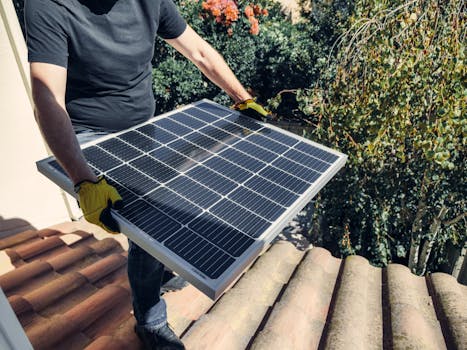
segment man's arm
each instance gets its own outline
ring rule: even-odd
[[[83,155],[76,137],[68,114],[65,105],[65,98],[67,70],[60,66],[44,63],[31,63],[30,66],[33,98],[35,103],[36,111],[36,118],[43,136],[51,150],[59,162],[68,174],[74,184],[87,180],[95,183],[98,179],[88,165]]]
[[[212,82],[222,89],[236,102],[244,101],[252,98],[235,76],[219,53],[208,43],[203,39],[188,25],[184,32],[178,37],[174,39],[166,39],[167,42],[197,66],[205,76],[209,78]]]

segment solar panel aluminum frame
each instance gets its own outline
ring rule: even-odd
[[[289,132],[267,123],[257,122],[260,124],[335,155],[338,159],[285,211],[268,229],[261,234],[250,247],[245,250],[239,258],[216,279],[210,278],[159,242],[133,224],[122,217],[117,211],[113,211],[114,218],[119,222],[122,233],[168,267],[173,270],[213,300],[217,299],[223,292],[239,278],[241,274],[297,214],[344,165],[347,159],[346,155]],[[94,145],[145,125],[181,112],[202,103],[210,103],[217,108],[221,108],[232,114],[239,113],[205,99],[199,101],[152,118],[145,122],[123,131],[107,135],[82,145],[83,149]],[[50,157],[37,162],[37,167],[39,171],[67,192],[76,198],[73,186],[69,178],[49,164],[56,158]]]

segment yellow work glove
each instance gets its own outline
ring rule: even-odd
[[[234,109],[240,111],[244,114],[250,117],[260,121],[266,121],[272,119],[271,113],[265,109],[260,104],[256,103],[254,99],[247,99],[247,100],[237,103],[231,107]]]
[[[118,223],[111,215],[111,208],[120,209],[123,207],[123,202],[121,197],[118,192],[113,186],[109,185],[103,176],[100,176],[97,182],[83,181],[75,186],[75,191],[78,195],[78,203],[83,213],[86,220],[101,227],[111,233],[117,233],[120,231]]]

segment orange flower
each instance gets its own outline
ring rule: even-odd
[[[253,10],[254,10],[254,14],[257,15],[261,14],[261,7],[258,5],[254,5]]]
[[[217,8],[212,8],[211,11],[212,15],[216,17],[221,16],[221,10]]]
[[[209,4],[203,1],[202,3],[202,7],[204,10],[208,10],[210,6]]]
[[[250,33],[253,35],[258,35],[259,33],[259,24],[258,20],[254,17],[249,17],[249,21],[251,25],[250,29]]]
[[[225,10],[224,13],[227,21],[231,21],[230,22],[238,20],[238,9],[234,3],[233,2],[229,2],[227,5]]]
[[[264,16],[268,16],[268,14],[269,14],[267,9],[263,9],[262,11],[262,15]]]
[[[247,7],[246,5],[244,12],[247,18],[248,16],[248,18],[254,15],[254,11],[252,7],[248,5]]]

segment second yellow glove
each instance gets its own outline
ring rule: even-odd
[[[96,183],[89,181],[83,181],[75,186],[75,191],[78,195],[78,203],[83,212],[85,219],[89,222],[99,226],[111,233],[118,233],[120,229],[118,224],[111,214],[111,208],[120,209],[123,207],[123,202],[121,197],[118,192],[113,186],[109,185],[103,176],[100,176]]]

